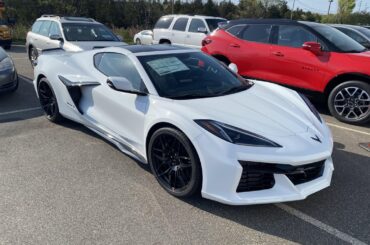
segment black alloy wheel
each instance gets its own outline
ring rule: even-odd
[[[171,128],[161,128],[154,133],[149,143],[148,154],[150,165],[153,173],[160,184],[166,191],[175,196],[180,197],[187,197],[192,195],[199,191],[201,186],[201,169],[199,160],[194,148],[188,138],[181,131]]]
[[[47,119],[53,122],[57,122],[61,120],[62,118],[61,114],[59,113],[59,109],[57,101],[55,94],[46,78],[42,78],[39,83],[38,87],[38,91],[39,99],[42,109],[43,109]]]
[[[362,124],[370,121],[370,84],[360,81],[349,81],[338,85],[338,86],[333,89],[329,96],[328,105],[331,113],[339,120],[347,123]]]

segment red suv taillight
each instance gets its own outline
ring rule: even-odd
[[[211,43],[213,41],[211,39],[207,38],[206,38],[202,40],[202,46],[205,46]]]

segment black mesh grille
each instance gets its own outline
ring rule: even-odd
[[[273,188],[275,181],[273,174],[284,174],[296,185],[308,182],[322,176],[324,170],[324,166],[325,160],[318,162],[299,166],[295,166],[284,164],[277,164],[263,163],[240,161],[240,163],[243,168],[242,175],[239,184],[237,188],[237,192],[242,192],[262,190]]]
[[[241,164],[243,168],[242,176],[237,189],[237,192],[241,192],[254,191],[268,189],[272,188],[274,186],[275,182],[273,175],[273,173],[265,173],[262,171],[258,170],[258,165],[261,163],[245,162],[241,162]]]

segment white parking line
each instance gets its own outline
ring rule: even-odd
[[[27,112],[32,111],[41,110],[41,107],[35,107],[33,108],[29,108],[25,109],[17,110],[7,112],[3,112],[1,113],[0,111],[0,116],[9,115],[19,113]]]
[[[340,231],[335,228],[328,225],[302,212],[287,205],[283,204],[275,204],[275,206],[300,219],[332,235],[345,242],[347,242],[351,244],[361,245],[365,245],[367,244],[345,233]]]
[[[346,127],[340,126],[335,124],[329,123],[326,124],[332,127],[336,127],[337,128],[346,130],[354,132],[363,134],[368,135],[370,135],[370,133],[363,131],[353,129]]]

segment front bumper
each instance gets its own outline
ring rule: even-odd
[[[316,142],[309,142],[305,145],[301,138],[296,136],[286,137],[286,141],[291,143],[293,147],[274,148],[239,146],[230,144],[211,135],[204,134],[195,139],[195,144],[202,166],[203,177],[202,194],[204,198],[231,205],[244,205],[274,203],[301,200],[312,194],[330,186],[334,167],[331,156],[333,145],[331,137],[324,138],[322,144],[312,145]],[[270,187],[261,190],[243,191],[237,190],[243,174],[243,168],[240,161],[245,161],[257,163],[274,165],[279,164],[290,165],[294,167],[299,167],[318,162],[322,162],[323,166],[323,170],[318,176],[311,180],[303,183],[294,184],[290,178],[284,173],[273,173],[274,184]]]

